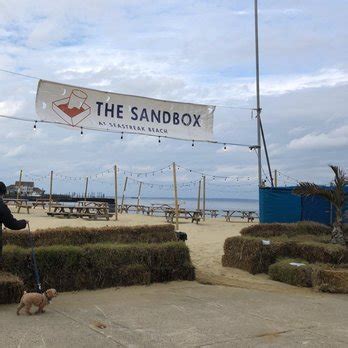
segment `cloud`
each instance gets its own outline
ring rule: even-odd
[[[348,125],[338,128],[333,130],[327,133],[311,133],[299,138],[294,139],[289,143],[288,148],[291,149],[296,150],[315,149],[319,150],[340,147],[346,147],[348,144]]]
[[[19,156],[19,155],[23,155],[26,151],[25,147],[24,145],[20,145],[15,147],[7,151],[4,155],[4,157],[11,158],[15,158]]]
[[[23,106],[23,102],[22,101],[10,100],[6,100],[4,101],[0,101],[0,114],[3,115],[12,116],[14,115],[21,110]]]
[[[0,37],[3,49],[0,53],[0,67],[50,80],[122,93],[174,100],[233,106],[255,107],[255,76],[253,14],[253,2],[237,1],[199,1],[101,0],[51,1],[37,0],[34,7],[30,0],[17,0],[15,12],[12,4],[3,0],[0,15]],[[324,183],[330,179],[329,171],[324,170],[334,157],[336,162],[348,168],[348,159],[345,152],[346,97],[348,92],[348,51],[345,14],[348,7],[340,1],[296,2],[285,0],[281,2],[263,2],[260,6],[260,52],[262,117],[273,168],[289,173],[295,177],[310,180],[314,177]],[[141,136],[125,136],[121,142],[120,135],[88,132],[83,137],[64,128],[40,124],[35,135],[30,124],[0,119],[0,146],[3,155],[7,154],[6,165],[0,168],[0,176],[12,178],[21,166],[28,172],[48,173],[51,169],[75,176],[83,176],[110,168],[116,163],[123,168],[159,168],[176,161],[185,166],[217,175],[256,176],[256,156],[246,149],[227,146],[226,153],[220,145],[197,144],[192,148],[190,142],[177,142],[166,139],[149,138]],[[38,81],[0,73],[2,81],[0,88],[0,113],[35,118],[35,92]],[[218,140],[252,144],[256,144],[256,123],[248,110],[217,107],[215,115],[215,135]],[[61,182],[56,189],[83,190],[83,184]],[[171,180],[170,173],[152,177],[151,182]],[[93,189],[111,190],[93,181]],[[255,192],[246,195],[257,197],[256,185],[253,180],[251,189]],[[187,180],[194,175],[180,175],[180,180]],[[229,195],[222,189],[221,196]],[[112,175],[104,180],[112,181]]]

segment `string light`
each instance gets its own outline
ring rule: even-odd
[[[159,135],[158,139],[158,143],[161,143],[161,137]]]
[[[224,148],[223,148],[225,152],[227,149],[226,144],[224,144]]]
[[[192,147],[194,147],[194,140],[192,140]]]
[[[225,181],[232,182],[234,181],[239,182],[237,181],[243,182],[243,177],[247,181],[254,180],[255,178],[250,176],[240,177],[236,176],[216,175],[211,174],[189,168],[184,167],[180,165],[177,165],[177,171],[185,170],[190,173],[199,174],[200,176],[204,176],[208,178],[210,177],[214,182],[217,179],[221,179]],[[143,176],[146,177],[150,176],[154,177],[155,173],[159,173],[164,174],[164,170],[171,170],[172,166],[168,164],[166,167],[157,169],[158,170],[154,170],[147,172],[132,172],[119,167],[118,166],[117,171],[130,177],[134,176],[139,178]],[[91,178],[102,176],[105,174],[113,172],[109,169],[107,169],[102,172],[90,174],[89,176]],[[76,177],[66,177],[72,180],[76,180]],[[81,180],[78,177],[77,180]]]
[[[37,129],[37,121],[35,121],[33,128],[34,131],[38,130]]]
[[[123,140],[123,132],[121,132],[121,138],[119,139]]]
[[[83,127],[81,127],[81,130],[80,135],[83,136],[84,132],[83,131]]]

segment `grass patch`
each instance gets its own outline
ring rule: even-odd
[[[155,281],[184,280],[193,280],[195,276],[193,267],[190,260],[189,250],[183,242],[164,242],[166,243],[136,244],[114,244],[108,243],[77,246],[58,245],[36,248],[37,261],[41,276],[41,281],[43,288],[53,287],[61,291],[67,291],[83,289],[93,289],[116,286],[140,284],[148,284]],[[31,250],[7,244],[3,251],[3,260],[4,268],[19,276],[23,281],[26,289],[33,289],[34,281],[31,262]]]
[[[23,294],[24,288],[23,281],[21,280],[16,276],[12,274],[5,272],[0,272],[0,304],[4,304],[17,303],[19,302],[21,297]]]
[[[287,259],[282,259],[275,263],[271,265],[268,270],[268,273],[271,279],[293,285],[297,286],[306,287],[312,287],[312,266],[306,261],[299,259],[293,259],[285,258]],[[293,263],[300,263],[305,265],[298,266],[290,264]]]
[[[157,243],[168,242],[177,240],[174,230],[174,225],[167,225],[137,226],[108,226],[100,228],[72,227],[60,227],[52,229],[46,229],[38,230],[32,233],[34,240],[36,246],[69,245],[79,245],[101,243],[109,242],[112,243],[121,243],[125,244],[132,243]],[[28,231],[3,231],[3,245],[16,245],[25,248],[30,246],[29,243]]]

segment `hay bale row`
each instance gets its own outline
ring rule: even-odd
[[[16,276],[12,274],[5,272],[0,272],[0,304],[3,304],[18,303],[23,293],[24,289],[23,281],[21,280]]]
[[[275,262],[277,258],[299,258],[311,263],[320,263],[339,264],[348,263],[348,249],[342,246],[328,243],[310,242],[301,242],[293,240],[274,238],[270,239],[270,245],[264,245],[261,238],[243,237],[235,237],[227,238],[224,245],[224,254],[222,258],[222,265],[225,267],[236,267],[247,271],[252,274],[261,273],[267,273],[269,266]]]
[[[331,232],[331,228],[325,225],[319,223],[307,221],[304,221],[296,223],[269,223],[253,225],[248,227],[243,228],[240,232],[242,236],[261,237],[266,238],[285,235],[289,237],[300,235],[329,235]]]
[[[268,270],[268,273],[271,279],[293,285],[303,287],[312,287],[312,265],[308,264],[306,261],[298,259],[283,259],[271,265]],[[297,266],[299,265],[293,265],[295,263],[304,265]]]
[[[270,265],[275,262],[277,255],[284,253],[283,248],[285,246],[282,242],[271,243],[271,245],[263,245],[262,240],[257,238],[239,237],[226,238],[224,245],[224,254],[222,257],[222,265],[225,267],[236,267],[247,271],[252,274],[267,272]]]
[[[337,293],[343,293],[348,294],[348,267],[346,264],[345,267],[319,268],[314,269],[312,278],[313,282],[313,287],[320,291],[326,292]]]
[[[339,264],[348,263],[348,249],[345,247],[340,245],[328,243],[321,243],[313,241],[298,242],[296,241],[290,241],[285,243],[287,243],[287,247],[288,253],[285,255],[280,255],[280,256],[303,259],[311,263],[320,263]]]
[[[67,245],[77,245],[101,243],[140,243],[157,243],[168,242],[177,240],[174,230],[174,226],[166,224],[165,225],[139,226],[108,226],[100,228],[87,227],[60,227],[52,229],[44,229],[38,230],[32,233],[34,240],[36,246]],[[3,231],[3,241],[4,245],[16,245],[24,248],[29,247],[28,231]]]
[[[348,265],[343,265],[315,264],[311,264],[303,260],[295,259],[282,259],[271,265],[268,273],[271,279],[293,285],[304,287],[313,287],[320,291],[335,293],[348,293]],[[292,265],[290,264],[295,262],[296,263],[304,263],[300,266]]]
[[[60,291],[68,291],[84,289],[94,289],[107,287],[140,284],[148,284],[152,282],[175,280],[193,280],[195,276],[193,267],[190,260],[189,250],[183,242],[168,242],[157,244],[94,244],[79,246],[72,246],[58,245],[46,247],[40,247],[36,249],[36,257],[41,276],[42,288],[53,287]],[[3,267],[22,279],[27,290],[33,289],[34,283],[31,261],[31,253],[30,249],[9,245],[4,248],[3,255]]]

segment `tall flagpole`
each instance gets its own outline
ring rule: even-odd
[[[256,91],[257,107],[256,112],[257,110],[257,138],[258,152],[257,150],[258,158],[258,175],[259,187],[263,186],[262,185],[261,162],[261,118],[260,94],[259,77],[259,55],[258,22],[258,0],[254,0],[255,25],[255,47],[256,69]]]

